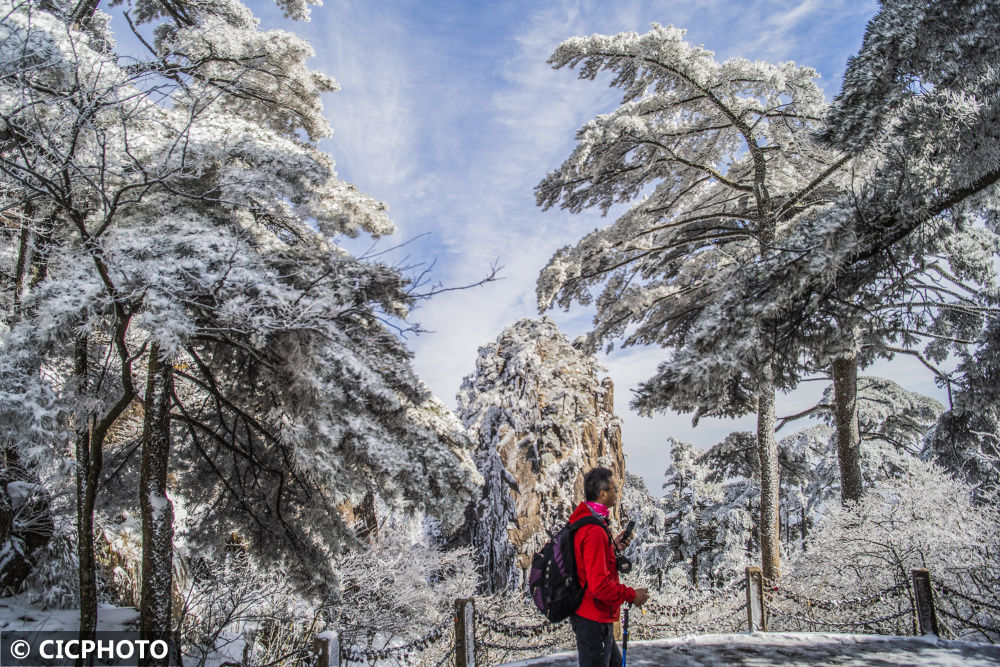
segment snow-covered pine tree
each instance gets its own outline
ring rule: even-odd
[[[924,440],[923,457],[934,461],[956,476],[972,485],[977,502],[995,503],[1000,494],[1000,319],[994,317],[983,333],[975,350],[963,353],[956,371],[956,388],[951,397],[951,408],[943,413]]]
[[[477,478],[460,437],[441,432],[437,405],[410,368],[410,354],[383,321],[404,317],[412,300],[406,280],[390,266],[353,257],[335,244],[340,235],[386,234],[394,230],[384,207],[337,178],[331,161],[313,142],[328,131],[318,94],[336,87],[332,80],[305,67],[309,45],[284,31],[262,31],[245,5],[232,3],[138,3],[134,19],[153,28],[148,59],[138,62],[115,54],[106,14],[61,3],[6,3],[0,37],[0,110],[4,131],[0,167],[5,205],[16,214],[14,231],[5,235],[5,310],[0,373],[5,444],[34,466],[74,459],[59,442],[77,442],[83,629],[93,630],[96,612],[93,582],[93,513],[105,449],[135,410],[146,368],[160,369],[174,383],[152,382],[149,397],[168,401],[170,417],[150,423],[148,434],[171,435],[170,454],[183,463],[180,473],[211,480],[197,490],[213,502],[200,517],[202,527],[239,525],[264,555],[305,558],[300,574],[319,573],[350,533],[335,508],[342,503],[358,503],[372,488],[395,507],[426,509],[449,531],[460,523]],[[144,513],[160,512],[162,535],[170,533],[168,491],[158,482]],[[144,610],[144,624],[158,632],[170,626],[166,602]],[[170,573],[147,571],[156,591],[169,590]],[[170,539],[159,539],[157,562],[169,564]],[[306,4],[291,3],[288,11],[301,14]]]
[[[976,1],[884,0],[878,13],[870,20],[860,52],[849,61],[841,91],[831,106],[823,136],[829,143],[856,154],[869,153],[878,161],[866,188],[855,196],[851,222],[855,229],[839,244],[842,262],[836,271],[838,294],[850,294],[901,256],[917,256],[921,249],[960,228],[970,211],[995,210],[1000,179],[1000,138],[995,121],[1000,103],[996,94],[996,63],[1000,55],[1000,48],[992,37],[1000,27],[1000,4],[996,0]],[[932,224],[943,211],[957,217],[950,226]]]
[[[781,248],[775,244],[795,217],[826,204],[838,192],[846,160],[812,142],[826,107],[813,70],[788,63],[778,65],[735,58],[717,63],[712,53],[683,41],[684,30],[656,25],[645,36],[633,33],[570,39],[559,46],[549,62],[555,67],[580,67],[580,78],[592,79],[605,70],[616,75],[611,84],[625,90],[622,105],[590,121],[577,133],[578,145],[570,157],[535,188],[539,205],[547,208],[557,204],[573,212],[596,206],[606,213],[616,203],[633,205],[612,224],[557,252],[538,278],[539,308],[592,302],[592,288],[602,284],[590,343],[596,346],[624,337],[624,344],[655,344],[677,351],[693,336],[724,339],[728,353],[674,355],[653,379],[642,386],[634,403],[644,413],[668,408],[711,415],[758,413],[758,439],[764,487],[762,551],[765,573],[772,578],[778,577],[778,469],[774,430],[774,391],[796,374],[781,366],[798,367],[798,348],[790,348],[783,358],[765,341],[771,315],[762,309],[743,320],[718,306],[723,295],[737,287],[738,274]]]
[[[644,571],[651,580],[655,576],[658,583],[662,583],[662,575],[668,568],[672,560],[672,536],[667,533],[667,517],[662,499],[653,497],[650,493],[642,477],[627,471],[619,503],[623,522],[634,520],[636,525],[632,541],[625,553],[633,562],[636,571]]]
[[[791,559],[789,577],[797,589],[811,591],[822,590],[825,598],[839,599],[857,597],[901,583],[909,585],[912,568],[928,568],[936,581],[954,590],[964,591],[967,599],[940,594],[937,604],[948,612],[946,622],[958,635],[993,642],[997,640],[995,625],[976,600],[996,601],[998,571],[996,542],[1000,521],[994,506],[973,503],[973,487],[934,464],[910,457],[905,475],[889,479],[874,487],[858,502],[844,506],[832,502],[807,543],[807,548]],[[978,628],[965,626],[966,618],[977,622]]]
[[[532,557],[548,539],[549,531],[560,527],[583,498],[583,474],[597,465],[611,468],[620,487],[626,481],[619,420],[613,413],[613,387],[609,379],[599,380],[600,368],[594,357],[573,347],[549,317],[537,320],[523,319],[506,328],[494,342],[480,348],[475,371],[465,378],[458,394],[459,414],[476,445],[475,462],[484,479],[482,495],[475,503],[471,525],[472,543],[483,574],[485,590],[492,592],[516,587],[523,582]]]
[[[754,318],[765,318],[763,330],[771,340],[762,347],[786,354],[799,350],[805,355],[806,368],[828,370],[838,386],[836,407],[844,500],[857,500],[862,492],[856,393],[857,373],[878,355],[915,354],[930,367],[944,357],[946,347],[960,348],[975,339],[989,313],[995,311],[995,271],[991,262],[976,264],[982,249],[995,256],[997,238],[982,226],[981,218],[995,196],[996,134],[991,123],[996,113],[993,78],[996,47],[977,48],[995,26],[995,5],[958,2],[943,4],[889,1],[870,24],[866,44],[852,64],[825,135],[833,146],[857,156],[850,193],[837,198],[834,207],[805,210],[781,241],[782,250],[763,259],[716,292],[720,309],[743,328]],[[695,330],[690,339],[691,353],[678,353],[660,381],[661,389],[671,374],[704,372],[698,360],[740,354],[718,330]],[[885,232],[899,215],[899,236]],[[979,157],[974,165],[964,145],[974,146]],[[855,127],[842,131],[849,124],[871,124],[865,134]],[[671,384],[691,385],[692,376]],[[916,346],[930,340],[922,354]],[[969,99],[984,100],[983,104],[966,104]],[[920,234],[908,233],[922,225]]]
[[[676,557],[689,577],[693,586],[698,587],[704,566],[702,561],[710,557],[718,546],[713,539],[718,527],[714,516],[710,516],[709,508],[722,504],[723,496],[722,483],[712,480],[712,471],[699,452],[690,443],[668,438],[672,461],[665,484],[664,507]]]
[[[925,435],[936,422],[943,411],[943,406],[936,400],[915,392],[907,391],[891,380],[875,377],[860,377],[858,381],[858,418],[860,439],[862,443],[861,467],[866,485],[897,477],[905,470],[905,461],[919,455]],[[824,394],[822,402],[828,404],[832,402],[834,389],[830,387]],[[834,416],[828,412],[823,419],[828,423],[834,423]]]
[[[834,374],[848,393],[853,389],[851,378],[870,353],[912,352],[923,335],[933,339],[924,361],[934,362],[947,344],[962,346],[976,338],[984,317],[995,317],[995,295],[983,302],[984,289],[994,285],[992,260],[982,265],[986,272],[965,270],[965,258],[979,254],[978,245],[995,257],[997,241],[983,233],[982,220],[995,210],[1000,169],[1000,136],[997,132],[996,61],[997,2],[886,0],[869,24],[860,52],[849,62],[842,90],[831,108],[822,136],[828,144],[862,158],[866,165],[849,194],[831,210],[807,212],[783,243],[789,252],[744,274],[738,282],[742,289],[727,307],[741,319],[740,302],[749,299],[768,303],[773,316],[772,345],[778,350],[802,346],[815,357],[810,361],[817,369],[838,360]],[[844,409],[842,437],[850,427],[854,412]],[[860,494],[860,483],[844,489],[846,497]],[[850,452],[856,473],[858,453]]]
[[[801,317],[798,334],[806,343],[806,367],[826,368],[833,383],[833,394],[828,397],[836,426],[843,502],[858,501],[864,489],[861,468],[862,435],[858,429],[861,382],[858,371],[880,358],[904,354],[916,357],[935,374],[940,383],[952,380],[939,366],[951,353],[962,353],[977,339],[996,307],[999,286],[993,260],[1000,248],[1000,237],[982,225],[981,217],[960,212],[927,222],[927,234],[933,241],[925,242],[918,256],[902,254],[896,262],[885,264],[885,271],[852,295],[821,302],[812,317]],[[855,182],[863,190],[864,179]]]

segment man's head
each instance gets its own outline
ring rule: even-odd
[[[612,507],[617,503],[618,495],[618,489],[613,479],[613,473],[608,468],[598,467],[589,471],[584,478],[584,493],[586,501],[600,503],[608,507]]]

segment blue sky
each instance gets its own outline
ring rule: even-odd
[[[596,214],[573,215],[554,210],[543,213],[534,204],[533,187],[571,153],[575,130],[590,117],[614,108],[620,98],[603,82],[579,81],[572,71],[553,71],[545,62],[559,42],[574,35],[648,30],[652,21],[687,28],[689,40],[714,51],[720,60],[733,56],[776,61],[790,60],[816,68],[829,98],[837,92],[847,57],[856,52],[876,3],[865,0],[760,0],[644,1],[467,2],[330,0],[313,10],[310,23],[286,22],[271,2],[260,0],[251,4],[265,28],[286,28],[309,39],[317,53],[312,65],[337,79],[343,90],[324,98],[325,109],[336,133],[321,145],[335,158],[340,176],[387,203],[400,232],[381,246],[417,239],[394,255],[409,264],[434,262],[433,279],[448,285],[476,282],[496,259],[505,266],[502,281],[472,290],[443,294],[415,311],[414,318],[433,332],[410,339],[418,372],[442,400],[451,405],[462,378],[473,370],[478,347],[494,339],[503,328],[523,317],[537,317],[534,293],[536,275],[554,251],[609,221]],[[753,430],[753,420],[705,420],[694,430],[686,414],[641,419],[627,408],[633,386],[653,373],[665,354],[658,349],[628,349],[600,358],[616,385],[616,408],[624,421],[623,436],[629,469],[642,475],[658,495],[669,460],[665,439],[669,435],[703,446],[714,444],[732,430]],[[873,373],[888,374],[911,390],[940,395],[918,364],[898,362],[876,366]],[[778,397],[778,415],[795,413],[813,403],[825,384],[812,381],[790,396]],[[592,313],[581,307],[568,313],[549,312],[570,338],[586,331]]]

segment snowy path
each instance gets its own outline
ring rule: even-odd
[[[773,665],[811,667],[815,665],[835,665],[839,667],[893,667],[907,665],[933,665],[937,667],[983,667],[1000,665],[1000,646],[977,643],[907,637],[893,637],[816,633],[760,633],[756,634],[703,635],[661,640],[630,643],[627,658],[628,666],[713,667],[720,665],[739,665],[756,666]],[[575,653],[561,653],[552,656],[508,664],[507,666],[568,667],[577,665]]]

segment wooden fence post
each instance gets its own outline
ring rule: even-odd
[[[930,635],[939,636],[939,630],[934,602],[929,570],[925,569],[913,569],[912,574],[916,607],[915,612],[918,620],[920,635]]]
[[[750,632],[767,630],[766,610],[763,593],[763,580],[761,568],[756,567],[746,567],[746,584],[748,628]]]
[[[455,667],[476,667],[475,634],[474,598],[460,598],[455,601]]]
[[[339,635],[336,630],[327,630],[318,634],[314,640],[315,652],[317,656],[317,667],[337,667],[340,663],[340,658]]]

